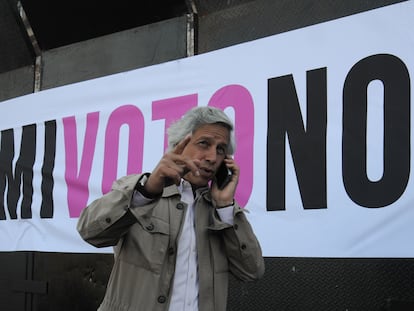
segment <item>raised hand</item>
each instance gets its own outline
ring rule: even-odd
[[[182,177],[191,171],[196,177],[200,174],[198,169],[199,161],[194,159],[191,159],[183,155],[183,151],[191,139],[191,135],[189,135],[176,145],[172,151],[165,153],[151,174],[145,185],[145,190],[150,193],[156,195],[161,193],[165,185],[174,183],[178,185],[180,182]]]

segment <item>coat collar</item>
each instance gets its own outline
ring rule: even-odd
[[[182,194],[180,192],[181,187],[176,186],[178,185],[173,184],[168,186],[163,189],[163,192],[162,197],[169,197]],[[202,187],[201,187],[195,190],[195,198],[197,198],[201,196],[204,197],[207,201],[211,203],[211,197],[210,188],[208,186]]]

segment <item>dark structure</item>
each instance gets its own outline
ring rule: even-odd
[[[0,0],[0,102],[7,99],[46,89],[207,52],[240,43],[400,2],[396,0],[298,1],[284,0],[166,0],[162,1],[146,0],[141,1],[123,0],[112,1],[84,0],[61,1],[45,0]],[[259,311],[334,311],[338,310],[361,311],[392,311],[414,310],[414,259],[384,259],[266,258],[266,273],[264,279],[254,284],[241,284],[231,279],[228,310]],[[91,311],[96,309],[102,298],[113,261],[112,254],[76,254],[33,252],[0,253],[0,311]]]

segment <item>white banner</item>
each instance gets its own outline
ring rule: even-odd
[[[1,251],[112,252],[111,248],[95,249],[81,240],[76,230],[77,219],[83,207],[109,190],[113,180],[126,174],[152,170],[162,155],[165,147],[165,128],[193,106],[210,105],[223,108],[235,122],[238,146],[235,156],[242,171],[236,199],[250,211],[248,216],[262,245],[264,256],[345,257],[414,257],[411,238],[414,234],[414,188],[410,173],[412,158],[411,77],[414,69],[414,2],[409,1],[193,57],[44,91],[0,103],[0,217]]]

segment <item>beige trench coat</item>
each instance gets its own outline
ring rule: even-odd
[[[98,310],[103,311],[155,311],[168,310],[176,259],[177,239],[181,229],[187,205],[181,201],[177,186],[173,185],[165,188],[161,198],[143,206],[135,207],[130,204],[135,187],[140,175],[130,175],[120,179],[113,184],[111,191],[92,203],[82,211],[77,228],[82,238],[96,247],[114,246],[115,260],[103,302]],[[195,201],[195,215],[199,274],[199,311],[226,311],[228,287],[228,272],[232,273],[241,280],[250,281],[260,278],[264,272],[264,262],[259,244],[245,216],[243,209],[236,205],[234,212],[234,226],[221,222],[212,206],[208,187],[197,191]]]

